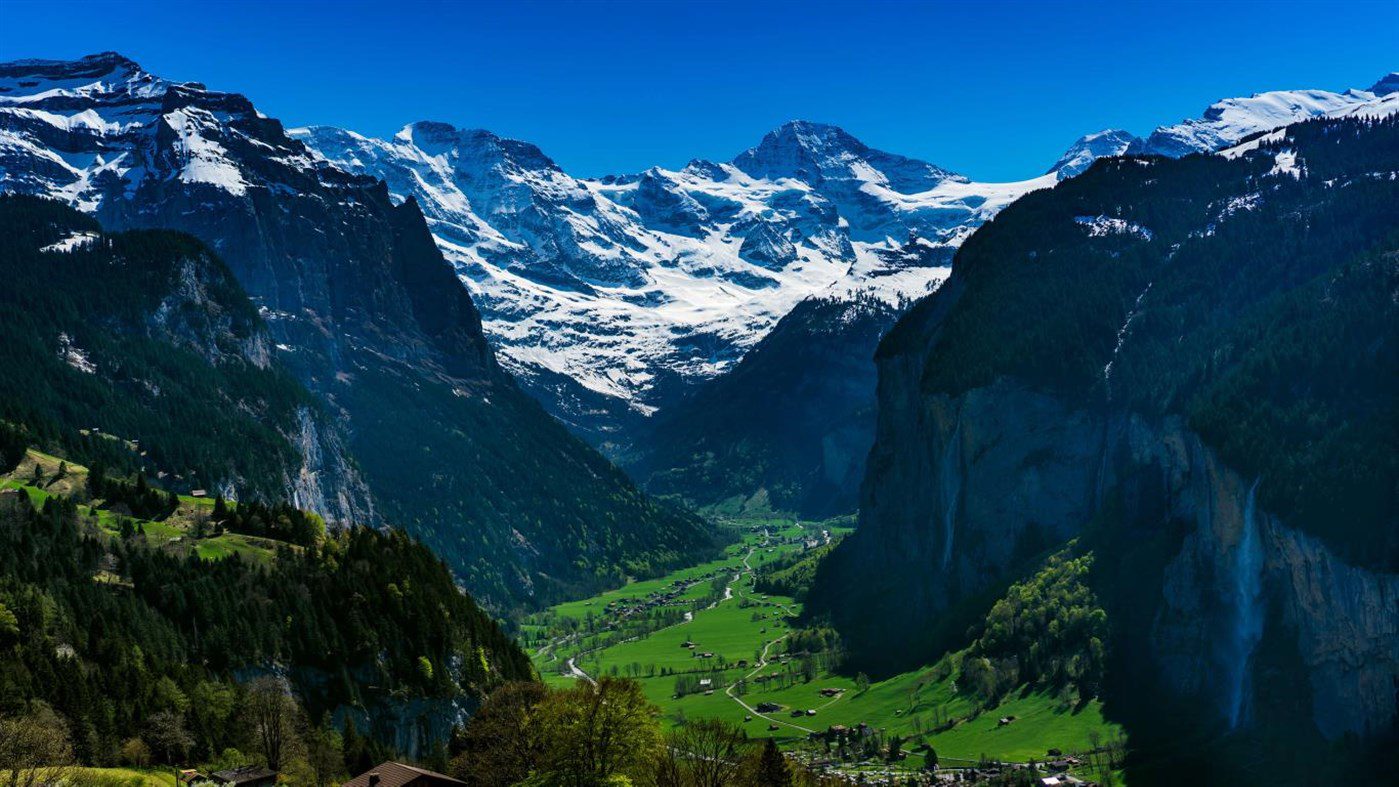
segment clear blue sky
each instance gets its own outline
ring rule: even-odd
[[[293,126],[319,122],[386,136],[411,120],[434,119],[532,141],[573,174],[594,175],[682,165],[691,158],[729,159],[781,122],[799,117],[838,124],[873,146],[925,159],[981,179],[1017,179],[1042,172],[1080,134],[1113,126],[1140,133],[1197,113],[1218,98],[1283,87],[1362,88],[1399,66],[1399,2],[1106,3],[780,3],[441,3],[388,0],[373,3],[95,2],[4,0],[0,10],[0,60],[28,57],[68,58],[111,48],[128,55],[156,74],[246,94],[265,112]]]

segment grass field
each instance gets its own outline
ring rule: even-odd
[[[79,501],[78,510],[81,517],[91,523],[96,531],[110,537],[119,537],[123,520],[138,524],[149,544],[177,554],[193,553],[204,559],[218,560],[236,554],[247,560],[266,561],[273,558],[279,543],[269,539],[228,532],[216,536],[197,539],[193,537],[195,521],[210,514],[215,503],[211,499],[179,495],[177,508],[171,515],[159,521],[135,519],[103,507],[100,500],[88,502],[86,492],[87,467],[65,462],[57,457],[31,449],[11,473],[0,476],[0,489],[16,489],[22,491],[36,508],[41,508],[49,497],[71,498]]]
[[[70,784],[74,787],[177,787],[177,781],[174,770],[167,768],[118,768],[74,767],[63,770],[64,784]]]
[[[864,725],[907,740],[906,751],[925,744],[934,747],[944,765],[988,759],[1022,762],[1045,759],[1050,748],[1068,752],[1089,750],[1094,741],[1117,737],[1121,730],[1103,717],[1097,700],[1072,708],[1057,696],[1026,691],[1012,694],[996,707],[983,710],[956,689],[950,660],[870,684],[861,692],[853,678],[817,668],[809,681],[799,672],[799,658],[780,659],[800,604],[790,598],[755,594],[750,568],[802,551],[804,538],[818,537],[827,527],[769,519],[741,524],[742,539],[721,559],[553,608],[527,621],[535,641],[536,665],[548,682],[560,685],[574,681],[565,668],[570,656],[588,676],[615,675],[638,679],[648,697],[661,708],[668,725],[704,718],[718,718],[746,726],[753,735],[773,737],[786,748],[803,747],[810,731],[823,731],[832,725]],[[588,628],[607,628],[609,603],[645,599],[682,579],[707,576],[721,569],[728,570],[728,596],[692,612],[692,618],[602,646],[603,635],[589,633]],[[710,690],[676,696],[681,676],[710,678]],[[781,710],[762,715],[750,710],[762,703],[775,703]],[[786,673],[787,678],[764,686],[758,677]],[[922,767],[922,756],[913,756],[900,767]],[[841,690],[835,697],[821,695],[821,690]],[[759,667],[765,647],[769,663]],[[744,678],[743,692],[734,685]],[[1002,726],[1003,716],[1014,720]]]

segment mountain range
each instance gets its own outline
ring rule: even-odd
[[[783,125],[727,163],[693,161],[684,168],[587,179],[571,177],[534,145],[435,122],[416,122],[386,141],[327,126],[288,130],[240,96],[160,79],[118,54],[106,53],[72,61],[21,61],[0,66],[0,191],[52,196],[95,216],[106,228],[169,227],[196,234],[227,262],[267,322],[279,360],[319,398],[330,417],[297,437],[304,466],[287,471],[297,501],[334,519],[404,523],[500,598],[531,597],[540,578],[557,591],[660,565],[702,538],[698,524],[655,505],[605,460],[561,432],[520,390],[652,490],[706,506],[726,500],[822,515],[852,510],[874,428],[873,346],[907,303],[937,289],[948,275],[951,256],[976,229],[1018,198],[1077,176],[1098,159],[1122,154],[1173,156],[1215,149],[1295,120],[1364,109],[1393,98],[1392,75],[1367,90],[1273,92],[1215,103],[1201,116],[1139,137],[1116,129],[1083,136],[1043,175],[1012,183],[979,183],[924,161],[872,149],[838,127],[799,120]],[[543,461],[552,481],[517,492],[520,471]],[[600,510],[564,492],[604,478]],[[596,563],[564,559],[565,545],[607,555]],[[824,346],[828,364],[803,361]],[[396,451],[405,440],[418,447],[406,459]],[[622,537],[610,521],[634,523]],[[744,414],[768,412],[760,427]]]
[[[706,547],[709,535],[698,519],[652,502],[598,453],[574,438],[523,392],[496,361],[470,296],[443,258],[414,199],[395,203],[381,182],[332,167],[239,95],[159,79],[120,55],[108,53],[73,61],[22,61],[0,65],[0,190],[57,198],[95,217],[106,230],[153,228],[179,230],[195,236],[228,267],[255,307],[278,368],[287,370],[314,398],[323,417],[304,419],[302,429],[285,429],[300,459],[282,493],[333,521],[400,525],[424,540],[484,599],[503,606],[546,601],[646,573]],[[252,492],[233,474],[200,476],[200,485],[236,494]],[[184,479],[175,488],[190,488],[188,466],[151,467],[147,471]],[[90,360],[104,380],[113,381],[121,366],[96,355]],[[36,337],[63,353],[60,335]],[[119,434],[134,444],[151,435]]]
[[[801,120],[786,123],[728,162],[693,161],[679,172],[655,167],[640,173],[588,179],[571,177],[534,145],[435,122],[412,123],[390,139],[375,139],[328,126],[290,132],[339,168],[384,179],[395,201],[412,197],[420,204],[446,257],[455,265],[482,310],[485,329],[505,364],[553,413],[600,446],[627,443],[637,419],[680,401],[694,385],[729,369],[797,304],[806,297],[845,298],[862,291],[891,303],[923,295],[945,278],[950,255],[973,230],[1019,196],[1080,173],[1096,158],[1121,154],[1174,156],[1220,148],[1258,131],[1373,101],[1393,86],[1382,81],[1367,91],[1285,90],[1219,101],[1198,118],[1159,128],[1143,139],[1121,130],[1101,131],[1078,139],[1045,175],[1011,183],[980,183],[930,163],[871,148],[838,127]],[[888,255],[912,244],[931,246],[937,254]]]

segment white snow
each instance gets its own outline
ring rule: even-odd
[[[1098,215],[1100,216],[1075,216],[1075,222],[1087,229],[1090,237],[1102,237],[1112,235],[1123,235],[1134,236],[1147,241],[1152,240],[1154,236],[1151,230],[1133,222],[1129,222],[1120,218]]]
[[[75,231],[58,241],[40,249],[41,252],[50,253],[66,253],[92,245],[99,237],[97,233],[85,231]]]
[[[1310,118],[1357,111],[1368,106],[1372,109],[1387,100],[1365,90],[1348,90],[1342,93],[1320,90],[1283,90],[1256,94],[1250,97],[1225,99],[1208,107],[1202,118],[1186,120],[1178,124],[1159,128],[1134,150],[1171,155],[1181,155],[1191,152],[1215,151],[1235,145],[1240,140],[1258,132],[1277,128]]]
[[[208,111],[192,107],[186,107],[163,115],[162,119],[177,135],[176,153],[182,156],[183,166],[178,176],[182,181],[212,184],[239,196],[246,194],[247,186],[239,168],[229,157],[227,152],[221,144],[203,135],[207,131],[216,131],[219,122]]]
[[[1303,173],[1298,161],[1296,152],[1292,150],[1281,150],[1275,155],[1273,168],[1267,174],[1271,176],[1289,175],[1296,179],[1300,179]]]
[[[1097,157],[1142,150],[1173,155],[1228,146],[1251,134],[1319,114],[1399,112],[1399,93],[1381,97],[1369,92],[1281,91],[1219,102],[1203,118],[1160,129],[1147,141],[1116,130],[1081,137],[1047,175],[1010,183],[979,183],[916,160],[869,149],[835,127],[799,122],[786,124],[728,163],[696,161],[680,170],[654,168],[638,174],[596,179],[574,179],[532,145],[432,123],[414,123],[386,141],[328,127],[293,130],[310,148],[272,146],[243,132],[225,101],[166,101],[177,87],[120,58],[100,55],[76,69],[64,63],[40,64],[52,72],[35,78],[0,80],[0,190],[49,194],[91,213],[153,179],[205,184],[242,197],[253,187],[291,191],[242,159],[245,149],[308,176],[341,178],[331,167],[384,179],[394,200],[417,199],[433,234],[481,309],[485,329],[506,367],[523,376],[559,373],[645,413],[656,407],[655,394],[673,381],[709,378],[731,366],[798,302],[810,296],[909,302],[942,284],[953,252],[983,223],[1017,198],[1079,172]],[[1092,236],[1125,235],[1151,240],[1151,230],[1107,215],[1079,217]],[[1224,152],[1232,156],[1284,142],[1280,131]],[[1300,176],[1303,162],[1277,153],[1272,174]],[[202,87],[182,84],[178,92],[196,96]],[[1253,205],[1224,206],[1220,218]]]
[[[412,124],[387,141],[332,128],[294,129],[291,133],[342,169],[383,178],[397,201],[413,196],[423,209],[444,256],[456,266],[482,312],[485,330],[510,371],[527,376],[545,371],[568,376],[592,391],[624,400],[641,413],[652,411],[651,392],[663,376],[702,379],[722,373],[802,299],[816,295],[845,298],[861,294],[900,304],[928,293],[946,279],[951,252],[979,225],[1026,191],[1055,185],[1055,174],[1016,183],[975,183],[906,159],[893,162],[905,180],[933,187],[905,194],[891,185],[900,180],[849,151],[827,151],[819,164],[830,178],[847,177],[834,199],[803,179],[781,175],[758,178],[736,165],[699,162],[677,171],[655,168],[634,176],[585,180],[570,177],[530,145],[434,124]],[[851,240],[852,227],[887,228],[894,236]],[[935,255],[942,263],[894,262],[908,250]],[[745,240],[756,232],[762,241],[751,245],[781,257],[775,261],[750,256]],[[782,169],[786,151],[751,165]],[[803,144],[819,144],[821,135],[799,128],[796,135]],[[912,227],[926,234],[907,245]]]

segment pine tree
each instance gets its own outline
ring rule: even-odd
[[[789,766],[777,747],[772,737],[766,739],[759,763],[756,782],[763,787],[791,787],[793,781]]]

